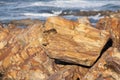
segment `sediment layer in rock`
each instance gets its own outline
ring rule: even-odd
[[[102,30],[100,30],[93,28],[90,24],[80,23],[70,21],[63,18],[57,17],[49,17],[46,22],[44,34],[46,34],[42,37],[44,37],[43,44],[47,52],[47,56],[48,55],[52,58],[58,59],[64,61],[77,64],[81,64],[87,66],[91,66],[96,60],[100,54],[100,53],[107,41],[109,37],[109,35],[106,31]],[[56,30],[56,34],[55,32]]]
[[[119,40],[120,33],[119,30],[119,17],[115,17],[119,14],[115,14],[108,17],[102,19],[98,22],[97,27],[98,29],[92,27],[90,21],[86,18],[81,18],[77,20],[79,21],[73,21],[65,19],[61,17],[49,17],[45,23],[45,24],[38,20],[32,20],[28,19],[22,20],[16,20],[5,26],[4,27],[1,23],[0,26],[0,74],[2,74],[2,80],[119,80],[120,78],[120,61]],[[22,25],[20,24],[27,26],[23,28],[17,27],[16,26]],[[113,47],[111,47],[112,45],[112,40],[113,42]]]
[[[103,30],[109,31],[111,38],[113,42],[113,47],[115,47],[119,49],[120,47],[120,19],[119,14],[114,14],[109,17],[107,17],[100,19],[96,26],[98,29]]]
[[[100,59],[99,61],[98,59],[98,61],[88,72],[82,80],[120,80],[120,53],[117,48],[111,48],[107,50]]]
[[[46,52],[43,48],[41,44],[42,44],[41,42],[43,38],[43,28],[41,23],[35,23],[37,24],[32,24],[25,28],[18,28],[13,24],[9,24],[8,27],[4,28],[2,27],[0,28],[1,32],[0,43],[0,71],[2,75],[3,73],[3,80],[23,80],[21,79],[27,80],[31,80],[29,79],[36,80],[54,80],[52,79],[60,80],[62,79],[75,80],[84,76],[88,69],[73,65],[68,66],[66,65],[57,65],[54,61],[54,59],[50,59],[46,54]]]

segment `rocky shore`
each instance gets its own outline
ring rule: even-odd
[[[101,16],[109,16],[113,14],[117,14],[118,13],[119,15],[120,11],[120,10],[114,11],[107,10],[103,11],[73,11],[69,10],[71,11],[67,10],[69,11],[64,11],[60,14],[58,15],[61,16],[69,15],[80,16],[94,16],[99,14]]]
[[[25,20],[15,20],[5,25],[1,24],[0,25],[0,74],[1,80],[120,80],[120,16],[119,12],[113,14],[112,12],[104,12],[104,11],[100,14],[102,15],[106,14],[107,15],[96,23],[96,27],[93,27],[88,18],[80,18],[76,21],[69,20],[59,16],[49,17],[43,22],[39,20],[23,19]],[[78,15],[85,15],[85,13],[88,15],[95,15],[99,13],[97,10],[95,13],[91,12],[91,14],[87,14],[87,12],[82,12]],[[22,25],[26,26],[24,28],[18,27]],[[59,14],[62,15],[66,15],[64,14]]]

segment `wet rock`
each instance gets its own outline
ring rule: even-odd
[[[119,80],[120,78],[120,72],[119,74],[120,68],[120,61],[119,63],[120,59],[120,53],[118,49],[116,48],[109,48],[102,56],[97,62],[88,72],[82,80]]]
[[[80,16],[94,16],[99,14],[99,16],[107,16],[113,14],[120,13],[120,11],[119,10],[115,11],[108,10],[102,11],[103,10],[99,11],[85,11],[73,10],[74,11],[68,10],[63,10],[61,14],[58,15],[61,16],[69,15]]]
[[[113,47],[119,48],[120,46],[120,19],[118,15],[119,14],[114,14],[109,17],[106,17],[99,20],[99,22],[98,22],[96,27],[101,30],[104,30],[109,31],[109,32],[111,36],[112,41],[113,39]]]
[[[39,24],[42,23],[40,20],[36,19],[32,20],[33,19],[24,19],[20,20],[14,20],[9,23],[21,26],[27,26],[39,23]]]
[[[46,30],[43,36],[44,37],[42,43],[47,52],[47,56],[48,55],[52,58],[58,59],[63,61],[77,64],[81,64],[87,66],[91,66],[96,60],[100,54],[101,51],[103,47],[106,43],[109,37],[109,35],[106,31],[100,30],[93,28],[88,22],[87,24],[79,21],[79,23],[77,22],[67,20],[63,18],[57,17],[51,17],[46,20],[45,30]],[[46,32],[51,30],[49,29],[54,29],[56,30],[56,34],[54,31],[52,31],[48,33]]]

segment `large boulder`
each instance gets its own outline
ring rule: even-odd
[[[43,37],[42,43],[47,52],[47,56],[48,55],[52,58],[58,59],[63,61],[71,63],[84,65],[87,66],[91,66],[96,60],[99,56],[104,46],[109,38],[109,33],[103,30],[99,30],[93,27],[89,24],[89,21],[83,20],[85,22],[80,22],[80,19],[79,22],[70,21],[60,17],[51,17],[47,19],[45,26],[45,30],[43,34],[44,39]],[[85,23],[86,22],[88,23]]]

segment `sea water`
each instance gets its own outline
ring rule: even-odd
[[[29,18],[34,19],[46,20],[47,17],[52,16],[56,16],[60,14],[64,11],[64,13],[67,13],[67,11],[71,12],[88,11],[99,11],[104,10],[102,11],[108,10],[115,11],[120,10],[120,0],[0,0],[0,21],[5,21],[16,20]],[[69,19],[73,19],[74,20],[82,16],[68,15],[67,14],[64,16],[62,16]],[[97,20],[101,18],[103,16],[100,16],[99,14],[94,16],[89,16],[89,18],[93,20]]]

